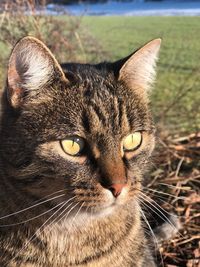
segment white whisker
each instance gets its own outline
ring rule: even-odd
[[[162,196],[160,196],[156,195],[156,199],[157,199],[163,203],[171,207],[172,208],[174,208],[174,206],[167,201],[166,202],[166,197]],[[177,216],[175,215],[174,215],[165,210],[165,212],[173,216]],[[153,202],[154,200],[149,196],[149,197],[151,199],[152,199]],[[184,217],[183,215],[182,217]]]
[[[56,219],[52,221],[46,228],[51,227],[54,223],[54,221],[57,225],[60,221],[62,221],[65,216],[66,216],[66,212],[74,203],[73,202],[71,203],[66,207],[65,208],[57,217],[58,218],[54,218]],[[71,212],[71,209],[70,210]]]
[[[21,222],[16,223],[12,224],[10,224],[0,225],[0,228],[4,227],[13,226],[14,226],[26,223],[42,216],[46,214],[55,209],[63,203],[64,203],[64,201],[62,202],[50,209],[36,216]]]
[[[81,211],[82,207],[84,206],[85,202],[83,202],[77,212],[73,218],[71,222],[71,228],[73,226],[73,222],[74,222],[78,215]]]
[[[172,216],[176,218],[178,218],[178,216],[167,211],[160,206],[157,202],[147,195],[142,192],[139,193],[141,194],[145,197],[147,197],[150,201],[145,200],[153,206],[155,206],[150,202],[153,201],[154,202],[157,207],[158,208],[154,207],[161,212],[162,211],[168,214],[168,215]],[[161,211],[159,210],[160,208],[161,210]],[[165,217],[168,219],[166,216]],[[168,203],[167,201],[166,203]]]
[[[8,263],[16,259],[23,250],[33,241],[38,237],[36,236],[42,233],[40,233],[42,228],[49,222],[47,221],[50,221],[52,217],[56,215],[67,203],[75,198],[75,196],[71,198],[66,201],[64,201],[61,203],[60,203],[61,205],[58,210],[55,211],[39,228],[28,240],[23,247],[19,251]],[[44,228],[42,232],[46,229]]]
[[[52,196],[58,193],[60,193],[64,191],[65,191],[69,190],[65,188],[66,189],[59,190],[48,195],[40,199],[41,202],[42,200],[47,198],[48,197]]]
[[[86,202],[83,202],[78,210],[76,214],[72,220],[72,222],[75,221],[76,218],[80,212],[85,203]]]
[[[181,196],[178,197],[174,195],[164,192],[155,190],[156,189],[144,188],[145,190],[154,192],[159,194],[163,194],[164,195],[169,196],[178,200],[179,199],[183,200],[186,198]]]
[[[169,219],[160,209],[162,209],[165,213],[166,211],[164,210],[154,201],[159,207],[159,208],[154,205],[149,201],[145,198],[146,196],[147,197],[150,198],[144,194],[144,195],[145,197],[139,196],[145,201],[141,203],[150,209],[162,219],[167,223],[181,236],[181,235],[178,230],[177,228]],[[152,206],[150,206],[148,205],[144,202],[146,202]],[[171,215],[173,215],[173,214],[168,213]],[[176,217],[176,218],[178,217],[174,215]]]
[[[142,216],[150,231],[152,235],[155,249],[158,249],[161,259],[162,263],[162,266],[164,266],[163,259],[161,254],[159,250],[159,245],[156,237],[146,217],[141,207],[139,206],[140,208],[140,212]]]
[[[59,219],[56,223],[58,223],[64,219],[65,220],[66,220],[71,212],[79,203],[78,201],[70,210]]]
[[[48,199],[43,201],[28,207],[23,209],[10,214],[6,215],[2,217],[0,217],[0,220],[2,220],[9,217],[16,215],[28,210],[36,207],[43,204],[51,201],[60,197],[64,196],[66,194],[61,194],[61,195],[53,197],[54,198]]]
[[[59,222],[59,221],[63,220],[64,217],[69,215],[72,210],[79,204],[79,202],[77,203],[69,210],[67,214],[65,214],[62,216],[61,215],[64,213],[65,213],[68,208],[74,204],[72,203],[71,203],[65,208],[64,209],[51,223],[44,228],[40,234],[45,231],[48,230],[48,232],[52,231],[55,226],[54,223],[54,221],[57,225]],[[60,216],[62,217],[60,218],[57,222],[57,220]],[[38,244],[43,241],[41,239]],[[66,203],[70,201],[68,201],[64,204],[68,204]]]

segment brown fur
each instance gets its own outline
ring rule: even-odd
[[[64,64],[62,69],[46,46],[33,37],[25,37],[16,45],[10,57],[7,82],[2,102],[0,172],[0,225],[11,225],[0,228],[0,267],[105,267],[155,267],[150,251],[150,246],[144,234],[138,198],[143,175],[147,168],[154,145],[154,126],[148,104],[147,93],[160,43],[160,40],[154,40],[127,58],[114,63],[103,63],[96,65]],[[77,156],[70,156],[61,149],[60,141],[70,136],[80,136],[86,141],[83,153]],[[123,150],[123,139],[128,135],[138,131],[142,133],[143,139],[141,146],[135,151],[127,152]],[[113,196],[109,186],[124,184],[122,192],[117,198]],[[35,204],[33,208],[26,209]]]

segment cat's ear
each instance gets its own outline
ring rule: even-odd
[[[139,49],[125,60],[120,70],[119,71],[119,80],[124,82],[128,87],[137,90],[141,89],[145,90],[149,90],[149,89],[154,81],[155,77],[155,67],[161,43],[161,39],[156,39],[151,41]]]
[[[8,69],[8,77],[7,81],[8,85],[8,97],[10,102],[13,107],[19,107],[23,100],[23,96],[29,94],[35,94],[35,92],[43,87],[51,84],[54,80],[59,78],[66,79],[64,74],[60,66],[50,51],[42,42],[37,39],[33,37],[28,36],[23,38],[17,43],[12,52],[10,57]]]

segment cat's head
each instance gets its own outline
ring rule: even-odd
[[[142,176],[145,170],[154,146],[154,127],[148,105],[148,96],[155,73],[155,65],[160,45],[160,39],[153,40],[126,58],[113,63],[101,63],[97,65],[81,64],[64,64],[62,69],[47,47],[40,41],[32,37],[25,37],[17,43],[13,50],[9,61],[6,91],[4,98],[4,110],[2,120],[2,131],[1,136],[3,145],[4,161],[7,167],[7,173],[13,178],[9,181],[15,185],[15,190],[31,193],[39,199],[55,192],[64,193],[62,200],[72,198],[72,203],[87,210],[97,212],[132,201],[137,195],[141,185]]]

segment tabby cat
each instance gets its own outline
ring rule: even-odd
[[[96,65],[68,63],[61,67],[47,47],[40,41],[32,37],[25,37],[16,44],[9,59],[7,81],[2,99],[0,142],[1,153],[0,158],[0,267],[7,267],[151,267],[156,266],[150,251],[150,245],[145,235],[142,220],[143,212],[140,206],[140,194],[142,190],[142,177],[148,166],[155,142],[155,130],[148,104],[148,94],[155,75],[155,65],[161,42],[159,38],[151,41],[129,56],[114,63],[101,63]]]

